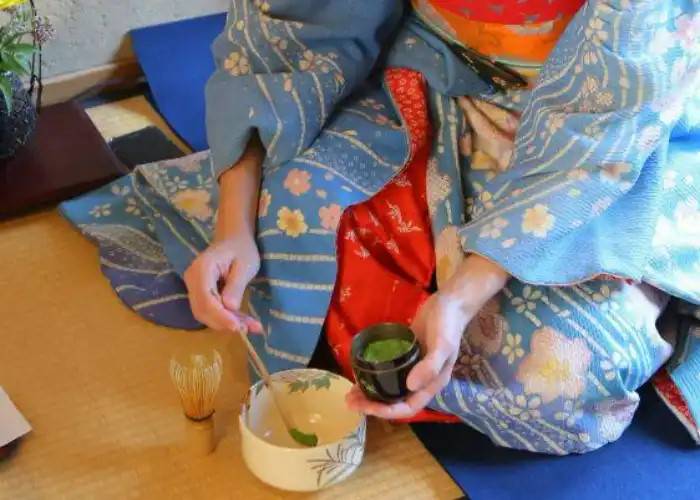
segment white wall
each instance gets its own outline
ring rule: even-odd
[[[57,37],[45,47],[44,60],[44,73],[46,77],[82,70],[133,57],[125,34],[133,28],[179,19],[221,12],[227,9],[228,0],[35,0],[40,14],[48,15],[57,30]]]

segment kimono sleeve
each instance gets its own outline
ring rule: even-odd
[[[211,153],[212,166],[217,176],[236,162],[244,150],[253,130],[257,129],[267,153],[266,165],[278,165],[300,154],[311,144],[333,112],[338,103],[367,78],[379,55],[383,45],[397,27],[402,15],[402,3],[398,0],[374,0],[370,2],[350,2],[346,0],[277,0],[271,1],[233,0],[224,32],[214,41],[213,50],[217,68],[206,87],[207,119],[207,132]]]
[[[669,145],[678,140],[683,127],[680,121],[686,106],[699,87],[700,2],[684,0],[591,0],[575,17],[545,65],[522,116],[509,169],[486,183],[474,197],[471,222],[460,230],[463,250],[482,255],[496,262],[522,281],[547,285],[571,284],[607,274],[629,279],[640,279],[648,262],[655,224],[663,202],[662,179],[666,168]]]

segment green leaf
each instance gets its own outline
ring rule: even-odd
[[[24,36],[28,34],[27,32],[17,32],[19,33],[15,33],[8,39],[9,45],[14,45],[20,42],[20,41]]]
[[[310,447],[315,447],[318,443],[318,438],[316,434],[312,433],[305,433],[295,428],[290,428],[289,432],[292,438],[298,443],[305,446]]]
[[[24,74],[29,74],[31,71],[31,59],[19,54],[13,54],[12,58],[14,62],[24,69]]]
[[[2,26],[1,28],[0,26],[0,46],[3,46],[9,43],[12,33],[8,30],[6,26]]]
[[[288,384],[289,393],[300,392],[305,392],[308,387],[308,383],[302,380],[297,380]]]
[[[7,52],[18,54],[24,57],[30,57],[36,50],[35,46],[31,44],[25,43],[15,43],[17,44],[8,45],[6,48]]]
[[[13,98],[13,91],[12,86],[8,79],[4,75],[0,75],[0,91],[4,99],[6,108],[9,114],[12,110]]]
[[[8,70],[19,75],[24,75],[28,73],[28,69],[19,61],[17,59],[13,54],[7,53],[7,51],[0,51],[0,57],[2,61],[3,66]]]
[[[322,376],[312,380],[311,383],[314,387],[317,390],[325,388],[330,388],[331,383],[330,381],[330,377],[326,375]]]

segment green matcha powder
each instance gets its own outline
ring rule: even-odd
[[[382,340],[377,340],[369,343],[364,350],[362,357],[365,361],[373,363],[379,363],[391,361],[410,351],[413,342],[403,339],[384,339]]]

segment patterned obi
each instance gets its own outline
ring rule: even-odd
[[[492,58],[508,64],[527,77],[536,75],[538,69],[545,60],[570,21],[586,0],[412,0],[413,7],[420,18],[443,35]]]

